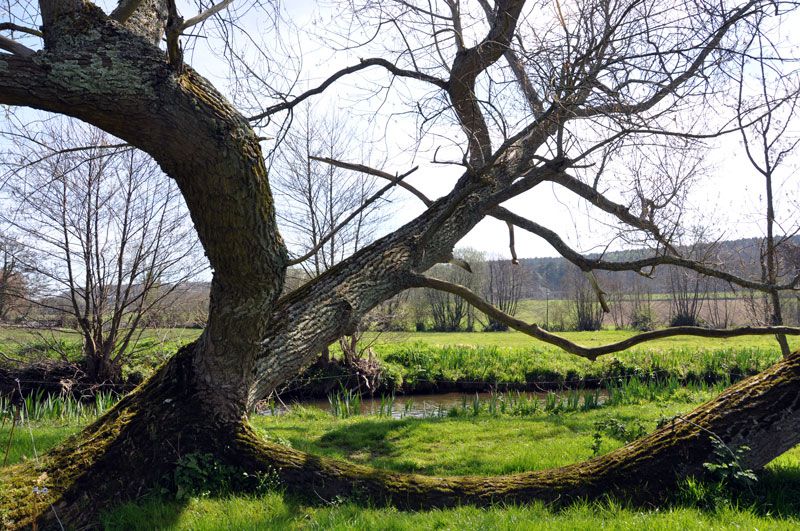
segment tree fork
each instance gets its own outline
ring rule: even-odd
[[[423,509],[469,504],[484,506],[497,502],[557,501],[564,503],[577,499],[594,499],[613,494],[644,505],[673,489],[681,478],[705,475],[703,464],[713,460],[713,437],[734,449],[746,443],[751,449],[740,461],[744,468],[759,469],[800,442],[800,351],[763,372],[732,386],[716,398],[622,448],[591,460],[555,469],[491,477],[437,477],[392,472],[302,452],[260,439],[245,421],[225,424],[203,415],[193,394],[191,353],[194,346],[185,347],[150,380],[95,423],[45,456],[41,463],[14,465],[0,481],[0,516],[5,527],[25,527],[36,521],[42,527],[55,525],[55,515],[70,526],[96,523],[97,508],[140,497],[150,489],[169,484],[178,458],[192,452],[211,453],[224,462],[251,472],[276,471],[288,492],[318,501],[341,496],[409,509]],[[47,486],[48,495],[35,494],[34,486]]]

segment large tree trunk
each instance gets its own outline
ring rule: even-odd
[[[575,499],[593,499],[615,494],[641,503],[656,500],[675,487],[677,481],[688,476],[703,477],[704,463],[713,461],[712,436],[735,448],[746,443],[750,448],[740,465],[757,470],[800,442],[800,352],[793,355],[760,374],[736,384],[716,398],[633,443],[598,458],[561,468],[494,477],[434,477],[390,472],[305,453],[260,439],[243,420],[231,423],[209,415],[199,402],[193,376],[192,352],[196,345],[182,349],[162,370],[97,422],[47,455],[39,465],[31,462],[13,467],[0,481],[0,512],[6,526],[21,527],[37,522],[41,526],[54,526],[56,513],[64,523],[76,526],[94,522],[97,509],[111,507],[115,503],[136,498],[156,487],[168,486],[178,460],[191,452],[210,453],[224,463],[252,472],[277,471],[287,491],[304,497],[313,492],[316,500],[341,496],[415,509],[452,506],[467,503],[485,505],[496,502],[558,501],[563,504]],[[50,492],[45,496],[33,493],[32,486],[47,486]]]

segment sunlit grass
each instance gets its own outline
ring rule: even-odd
[[[350,503],[307,506],[279,494],[271,494],[261,497],[238,497],[219,499],[192,499],[186,505],[154,501],[140,505],[127,505],[106,516],[104,523],[107,529],[120,530],[136,529],[249,530],[261,529],[330,530],[402,530],[414,531],[434,529],[451,530],[579,530],[594,531],[598,529],[631,530],[687,530],[754,529],[763,530],[796,529],[800,522],[796,517],[764,516],[749,508],[723,508],[713,511],[679,507],[669,507],[659,510],[642,510],[624,507],[613,502],[578,503],[558,511],[539,503],[520,506],[499,506],[483,509],[468,506],[451,509],[409,512],[388,508],[368,508]]]
[[[302,501],[278,492],[259,496],[231,496],[219,498],[196,498],[180,502],[154,497],[135,504],[128,504],[104,514],[104,524],[108,529],[500,529],[792,529],[800,525],[800,447],[779,457],[761,476],[755,492],[761,501],[752,506],[729,502],[709,511],[668,502],[657,509],[628,508],[616,502],[578,503],[559,509],[538,503],[518,506],[497,506],[486,509],[463,507],[453,509],[411,512],[351,503],[346,495],[334,500]],[[642,425],[646,431],[652,430],[660,419],[686,412],[711,396],[714,390],[697,388],[672,389],[657,401],[554,414],[541,410],[526,416],[491,414],[483,407],[476,416],[466,412],[454,417],[419,419],[393,419],[371,415],[343,419],[313,408],[298,407],[289,415],[278,417],[256,417],[251,420],[257,431],[267,438],[306,451],[395,470],[440,475],[500,474],[561,466],[590,458],[598,423],[611,419],[628,426]],[[39,453],[83,427],[83,422],[55,423],[38,422],[30,426]],[[9,462],[33,457],[27,425],[14,435]],[[625,443],[603,431],[599,453],[607,452]],[[0,444],[8,440],[9,424],[0,429]]]

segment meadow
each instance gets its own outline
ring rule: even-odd
[[[666,385],[620,389],[604,404],[561,401],[558,406],[536,405],[516,394],[499,394],[478,402],[465,399],[464,405],[433,413],[425,418],[392,418],[384,414],[337,416],[319,409],[296,405],[286,416],[252,416],[253,427],[265,438],[309,452],[383,467],[391,470],[440,475],[501,474],[561,466],[610,451],[654,429],[658,423],[681,415],[722,389],[692,384],[686,386]],[[106,529],[531,529],[678,529],[792,529],[800,526],[800,448],[795,448],[768,465],[753,485],[743,488],[722,482],[705,484],[688,481],[671,498],[652,508],[630,506],[623,500],[609,499],[554,507],[539,503],[524,505],[499,505],[484,509],[469,507],[424,511],[403,511],[371,505],[368,500],[352,499],[345,493],[333,500],[299,498],[285,494],[278,481],[247,495],[226,493],[224,483],[181,477],[183,494],[179,499],[155,494],[103,513],[103,523]],[[7,463],[34,458],[78,430],[92,419],[92,415],[34,420],[13,436]],[[9,424],[0,428],[0,444],[9,441]]]
[[[251,422],[263,437],[305,451],[394,470],[439,475],[502,474],[561,466],[603,454],[653,430],[657,424],[681,415],[721,391],[731,381],[769,366],[780,356],[773,337],[724,339],[672,338],[589,362],[515,332],[487,333],[403,333],[369,334],[363,339],[397,383],[397,391],[435,389],[447,383],[469,386],[470,382],[493,383],[490,397],[465,393],[460,405],[432,410],[422,418],[390,414],[391,398],[386,397],[387,409],[367,415],[355,410],[328,411],[295,403],[287,414],[272,416],[252,415]],[[104,513],[103,524],[107,529],[671,529],[795,529],[800,527],[800,446],[773,461],[748,488],[719,481],[715,483],[686,482],[673,496],[654,507],[636,507],[618,498],[553,506],[538,503],[481,509],[470,507],[413,512],[374,506],[367,500],[353,499],[345,493],[335,499],[299,498],[284,493],[279,482],[264,481],[263,488],[248,494],[234,494],[212,474],[168,479],[184,494],[155,493]],[[11,432],[10,403],[0,400],[3,417],[0,429],[0,463],[10,464],[36,458],[107,410],[116,398],[107,395],[87,404],[32,396],[24,407],[29,416]],[[76,353],[75,337],[67,332],[43,339],[27,330],[0,330],[0,344],[7,355],[58,356],[47,346],[55,343],[61,352]],[[197,330],[158,330],[145,333],[138,343],[134,367],[145,372],[156,366],[180,345],[196,337]],[[569,339],[589,346],[620,340],[632,332],[606,330],[599,332],[566,332]],[[531,384],[560,391],[541,398],[513,391],[514,384]],[[592,389],[602,387],[602,397]]]
[[[366,333],[360,342],[365,354],[369,348],[381,363],[384,372],[381,393],[398,392],[407,393],[488,390],[492,388],[517,389],[558,389],[564,387],[596,387],[606,380],[626,376],[636,376],[643,379],[676,377],[686,381],[734,381],[761,371],[778,360],[780,355],[774,337],[757,336],[722,339],[675,337],[655,341],[618,353],[604,356],[594,362],[566,353],[555,347],[515,331],[503,332],[404,332]],[[0,328],[0,353],[10,358],[30,361],[62,358],[74,361],[80,356],[79,336],[68,331],[40,332],[18,328]],[[126,377],[135,375],[137,381],[151,373],[180,347],[197,337],[199,329],[149,329],[138,339],[123,373]],[[604,330],[592,332],[563,332],[559,334],[579,344],[593,346],[620,341],[636,333],[628,330]],[[800,337],[789,337],[791,348],[800,348]],[[338,346],[334,344],[331,351],[338,356]]]

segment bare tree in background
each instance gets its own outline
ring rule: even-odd
[[[604,318],[604,310],[599,301],[596,292],[589,279],[573,268],[573,270],[570,274],[571,282],[571,301],[575,319],[574,324],[576,331],[595,331],[601,329]]]
[[[786,178],[787,159],[797,147],[800,138],[791,126],[796,126],[796,114],[800,92],[800,77],[768,68],[764,61],[759,61],[757,72],[751,72],[743,59],[740,64],[737,115],[744,151],[753,169],[764,179],[765,235],[761,244],[760,255],[761,281],[771,288],[758,294],[752,293],[750,309],[755,310],[756,300],[763,304],[763,312],[752,312],[766,316],[758,320],[765,324],[781,326],[784,322],[781,301],[781,291],[777,286],[789,276],[780,264],[781,250],[800,231],[800,224],[782,225],[777,216],[778,201],[775,195],[779,185],[778,178]],[[752,36],[749,43],[749,51],[757,57],[763,58],[765,53],[771,53],[763,41],[764,37],[758,34]],[[785,335],[778,334],[776,338],[783,356],[787,357],[791,352]],[[797,210],[787,217],[791,220],[796,219]],[[754,82],[756,87],[755,95],[749,86]]]
[[[83,368],[91,382],[120,382],[122,366],[136,341],[148,323],[146,316],[204,267],[197,255],[198,245],[176,187],[165,179],[152,160],[135,149],[122,147],[99,129],[62,121],[51,125],[44,134],[17,145],[4,192],[15,208],[3,213],[4,221],[24,243],[24,267],[40,276],[44,284],[33,303],[52,314],[66,314],[82,338]]]
[[[16,313],[16,317],[22,317],[30,306],[26,300],[29,296],[28,280],[25,276],[22,264],[24,249],[20,243],[7,236],[0,234],[0,322],[7,321]]]
[[[432,325],[431,330],[439,332],[450,332],[462,330],[473,331],[475,323],[478,319],[474,307],[462,298],[441,290],[425,289],[423,291]],[[436,265],[431,270],[431,274],[437,278],[449,282],[464,286],[476,292],[481,292],[486,281],[486,271],[488,266],[483,257],[483,253],[469,248],[456,249],[450,263]]]
[[[628,314],[627,310],[630,303],[630,297],[631,291],[627,283],[620,279],[612,277],[608,278],[602,277],[602,284],[607,292],[607,299],[610,311],[608,311],[614,325],[615,329],[620,330],[627,327],[627,323]]]
[[[670,326],[701,326],[700,314],[705,301],[707,281],[703,276],[695,272],[674,268],[670,269],[669,286],[671,299],[670,314]]]
[[[484,267],[486,277],[483,282],[483,290],[484,298],[503,312],[512,316],[516,314],[524,285],[528,281],[524,270],[520,265],[509,260],[500,259],[496,257],[489,259]],[[508,324],[493,318],[489,315],[486,330],[492,331],[504,331],[509,329]]]
[[[296,251],[304,260],[297,260],[310,279],[316,277],[373,240],[377,230],[387,217],[385,198],[367,203],[378,189],[377,178],[334,166],[321,161],[355,157],[369,159],[369,150],[358,142],[358,138],[339,115],[313,114],[308,107],[295,110],[294,128],[287,133],[277,152],[272,167],[276,177],[273,181],[275,197],[280,206],[278,219],[288,239],[289,248]]]
[[[652,304],[652,295],[650,285],[647,281],[637,279],[631,284],[630,305],[628,315],[628,321],[634,330],[644,331],[648,331],[653,329],[656,323],[654,318]]]
[[[457,273],[461,278],[460,283],[477,293],[482,293],[486,282],[487,264],[485,253],[476,249],[469,247],[461,247],[454,250],[454,258],[450,263],[463,271]],[[465,330],[470,332],[475,331],[476,323],[484,323],[483,315],[472,305],[467,305],[465,313]],[[463,272],[469,273],[466,277]]]
[[[462,324],[467,315],[469,305],[462,297],[446,292],[427,288],[425,295],[433,324],[431,330],[439,332],[452,332],[462,330]],[[447,281],[464,285],[469,279],[471,274],[456,266],[450,265],[438,265],[431,269],[431,274],[437,278]]]

